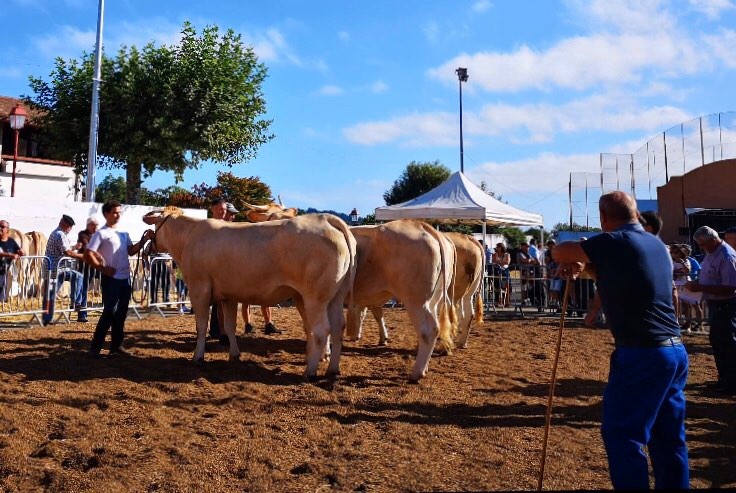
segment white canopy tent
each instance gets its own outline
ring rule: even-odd
[[[375,209],[376,220],[387,221],[402,219],[420,219],[448,223],[482,223],[483,247],[485,252],[486,226],[543,226],[543,219],[541,215],[528,212],[515,208],[492,197],[471,182],[461,171],[454,173],[443,183],[422,195],[406,202],[390,206],[379,207]]]
[[[375,209],[376,220],[386,221],[409,218],[420,219],[450,223],[462,222],[467,223],[480,223],[493,226],[527,226],[531,227],[544,225],[542,215],[527,212],[513,207],[490,196],[474,184],[461,172],[455,172],[443,183],[426,193],[416,198],[397,205],[379,207]]]

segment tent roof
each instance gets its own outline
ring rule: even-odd
[[[431,220],[445,222],[473,222],[504,226],[543,226],[543,219],[541,215],[531,213],[515,208],[492,197],[475,185],[462,172],[455,172],[444,182],[433,189],[418,197],[403,203],[390,206],[379,207],[375,209],[376,219],[387,221],[407,218]]]

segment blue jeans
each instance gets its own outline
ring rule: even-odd
[[[688,452],[685,439],[685,399],[683,391],[686,383],[688,371],[688,356],[682,343],[677,345],[652,348],[616,348],[611,356],[610,363],[609,381],[603,396],[603,410],[602,435],[607,454],[611,479],[614,489],[649,489],[648,463],[644,448],[648,447],[655,478],[655,488],[688,489],[689,482]]]
[[[131,287],[129,279],[117,279],[104,275],[101,277],[101,289],[103,304],[103,310],[100,318],[97,323],[90,350],[92,352],[99,352],[102,348],[108,329],[112,328],[110,348],[111,352],[117,350],[122,345],[124,334],[124,325],[128,310],[131,294]]]
[[[43,304],[47,309],[42,318],[44,324],[48,323],[52,321],[55,309],[56,290],[64,281],[70,281],[71,293],[70,291],[71,308],[76,308],[86,303],[86,295],[83,302],[83,275],[77,271],[69,269],[63,269],[58,272],[56,279],[47,290],[44,291],[44,299]]]

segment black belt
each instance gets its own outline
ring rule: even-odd
[[[682,337],[671,337],[666,339],[653,341],[651,340],[642,340],[623,338],[617,338],[615,341],[615,346],[625,348],[652,348],[674,346],[682,344]]]

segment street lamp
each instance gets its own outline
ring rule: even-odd
[[[357,210],[357,208],[353,208],[349,215],[351,222],[352,225],[358,225],[359,217],[359,213]]]
[[[460,169],[461,173],[464,172],[463,147],[463,134],[462,99],[462,83],[467,82],[468,78],[468,72],[467,68],[460,67],[455,70],[459,80],[459,86],[460,118]]]
[[[25,124],[27,114],[24,108],[19,103],[10,111],[9,118],[10,126],[15,132],[14,148],[13,167],[11,183],[11,197],[14,197],[15,193],[16,167],[18,151],[19,135],[20,130]]]

